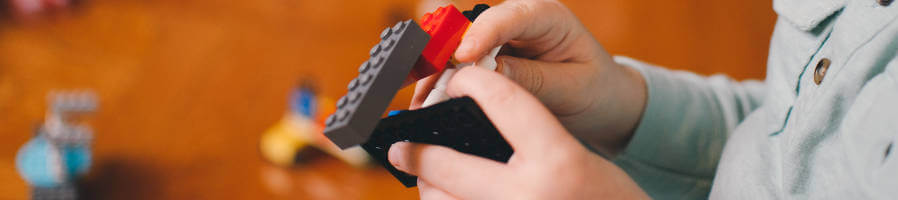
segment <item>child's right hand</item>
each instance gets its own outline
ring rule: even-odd
[[[629,199],[649,199],[644,191],[617,165],[589,151],[566,130],[555,117],[538,99],[516,83],[501,75],[482,68],[468,67],[458,71],[446,84],[446,94],[452,97],[471,97],[482,109],[486,116],[514,150],[513,155],[504,163],[456,151],[449,147],[420,143],[398,142],[390,146],[388,156],[390,163],[399,170],[418,176],[417,182],[421,199]]]
[[[456,59],[462,62],[474,62],[494,48],[500,45],[505,45],[507,49],[496,59],[500,66],[498,71],[522,86],[538,98],[562,123],[570,132],[604,153],[613,156],[625,146],[641,116],[646,100],[646,87],[641,75],[633,69],[619,66],[578,20],[570,10],[557,1],[534,0],[509,0],[482,13],[470,27],[455,54]],[[440,74],[419,80],[411,104],[412,109],[418,108],[427,96]]]

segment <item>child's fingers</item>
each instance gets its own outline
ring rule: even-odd
[[[419,199],[428,200],[453,200],[457,199],[447,192],[443,191],[443,190],[432,185],[426,181],[422,179],[417,179],[417,185],[419,192]]]
[[[559,30],[558,23],[566,11],[560,3],[553,1],[508,1],[491,8],[482,13],[474,22],[466,33],[455,55],[458,60],[462,62],[473,62],[489,52],[493,48],[506,43],[511,40],[530,40],[545,36],[552,31],[569,31],[567,30]]]
[[[452,97],[468,96],[474,99],[494,125],[513,148],[516,156],[530,157],[532,155],[543,155],[557,149],[561,146],[574,146],[578,144],[566,131],[557,119],[544,107],[542,103],[523,88],[500,74],[480,68],[468,67],[458,71],[449,82],[447,92]]]
[[[505,164],[472,155],[462,153],[443,146],[405,142],[397,142],[390,146],[388,157],[391,164],[399,170],[415,175],[436,187],[450,192],[458,197],[464,199],[497,199],[492,193],[482,191],[502,191],[498,188],[504,184],[477,184],[490,180],[505,180],[510,171]]]
[[[433,89],[437,81],[443,72],[439,72],[430,76],[429,76],[417,81],[410,105],[409,109],[414,110],[420,108],[432,89]]]

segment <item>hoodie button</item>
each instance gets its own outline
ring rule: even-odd
[[[831,62],[828,58],[822,58],[817,64],[815,68],[814,79],[814,81],[816,85],[820,85],[823,79],[826,74]]]

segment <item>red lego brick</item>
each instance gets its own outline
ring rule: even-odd
[[[431,39],[423,51],[412,72],[411,76],[416,80],[420,79],[443,70],[460,43],[461,39],[471,22],[453,5],[439,8],[432,13],[428,13],[423,16],[420,23],[423,30],[431,36]]]

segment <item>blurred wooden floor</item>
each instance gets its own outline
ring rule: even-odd
[[[92,121],[96,134],[93,166],[85,184],[87,195],[93,199],[416,199],[417,190],[404,188],[381,168],[356,169],[332,159],[320,159],[305,166],[291,169],[275,168],[261,159],[257,146],[260,134],[279,119],[285,110],[287,93],[300,78],[316,79],[324,95],[336,98],[343,94],[345,84],[354,77],[357,65],[365,60],[381,29],[399,20],[418,16],[416,0],[362,1],[340,0],[314,1],[290,0],[249,1],[223,0],[167,0],[145,1],[123,0],[87,0],[65,13],[27,22],[0,21],[0,183],[0,199],[24,199],[28,189],[15,171],[14,158],[17,150],[31,135],[32,126],[41,121],[44,113],[46,92],[52,89],[92,88],[99,93],[101,108]],[[620,0],[571,0],[566,2],[611,53],[627,55],[674,68],[693,70],[704,74],[725,73],[737,78],[763,78],[768,42],[775,17],[769,1],[657,0],[640,1]],[[392,107],[405,108],[411,90],[403,90]],[[464,9],[473,5],[466,1],[458,6]]]

